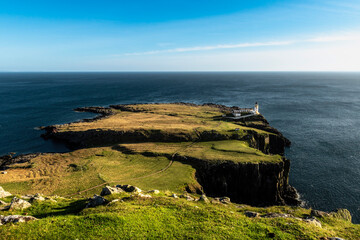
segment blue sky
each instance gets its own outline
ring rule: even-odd
[[[251,0],[245,1],[225,0],[219,1],[211,0],[135,1],[8,1],[0,0],[0,71],[360,71],[360,1],[319,0],[315,1],[305,0],[299,1]]]

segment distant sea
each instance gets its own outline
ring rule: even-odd
[[[37,126],[66,123],[95,115],[87,113],[75,113],[72,109],[83,106],[106,106],[112,104],[165,102],[190,102],[199,104],[210,102],[231,106],[252,107],[255,102],[259,103],[261,112],[271,124],[292,141],[292,145],[286,152],[286,156],[291,159],[290,184],[296,188],[309,206],[317,209],[330,211],[339,208],[348,208],[353,216],[354,222],[360,223],[360,73],[298,73],[278,72],[250,73],[242,72],[212,73],[201,72],[197,73],[0,73],[0,155],[12,152],[20,153],[41,152],[60,152],[68,150],[61,144],[40,139],[41,131],[37,130]]]

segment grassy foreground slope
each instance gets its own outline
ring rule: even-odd
[[[106,239],[204,239],[319,239],[327,237],[341,237],[347,239],[360,239],[360,226],[352,224],[343,218],[335,216],[327,216],[320,219],[322,227],[301,220],[310,215],[310,209],[284,206],[280,207],[257,208],[244,205],[212,203],[208,204],[201,202],[190,202],[181,198],[175,199],[162,194],[145,199],[125,194],[107,197],[109,201],[118,198],[123,200],[94,208],[84,208],[86,201],[82,199],[57,199],[57,202],[49,201],[34,203],[32,207],[26,210],[11,212],[15,214],[28,214],[40,218],[40,220],[26,223],[0,226],[0,239],[93,239],[97,238]],[[250,218],[245,215],[246,211],[258,212],[260,217]],[[275,213],[279,213],[286,217],[272,217]],[[9,214],[9,212],[0,212],[0,214]]]

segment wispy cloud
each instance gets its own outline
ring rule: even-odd
[[[148,55],[164,53],[174,53],[185,52],[202,51],[224,49],[244,48],[251,47],[271,46],[288,45],[292,43],[292,41],[277,41],[273,42],[258,42],[250,43],[228,44],[212,45],[208,46],[197,46],[193,47],[179,48],[160,50],[149,51],[143,52],[127,53],[124,55]]]
[[[217,45],[197,46],[192,47],[176,48],[160,50],[156,50],[140,52],[126,53],[120,55],[131,56],[148,55],[152,55],[166,53],[176,53],[189,52],[204,51],[208,51],[222,49],[231,49],[244,48],[259,47],[276,46],[280,46],[291,45],[297,43],[304,43],[308,42],[319,43],[334,42],[343,41],[360,40],[360,33],[339,33],[341,34],[319,36],[308,38],[296,40],[277,41],[261,42],[256,42],[250,43],[252,42],[233,44],[221,44]]]

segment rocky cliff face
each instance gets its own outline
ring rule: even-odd
[[[296,190],[288,184],[288,179],[290,167],[290,161],[284,158],[282,162],[278,163],[260,163],[256,164],[250,163],[239,163],[228,161],[205,161],[198,159],[177,156],[177,160],[192,165],[196,170],[196,177],[206,194],[213,197],[226,196],[230,197],[233,202],[242,203],[259,206],[278,205],[290,204],[291,205],[297,205],[300,203]]]
[[[103,146],[120,143],[145,142],[178,142],[201,141],[214,141],[235,139],[240,140],[247,141],[251,147],[258,149],[267,154],[284,154],[284,148],[289,145],[288,140],[281,135],[259,133],[253,130],[247,130],[246,135],[237,133],[229,134],[224,134],[214,130],[210,131],[169,133],[165,131],[157,130],[150,130],[140,129],[133,131],[119,131],[98,129],[76,132],[77,131],[58,132],[56,126],[49,126],[42,129],[46,131],[42,136],[47,139],[53,139],[65,142],[71,149],[89,147]]]

